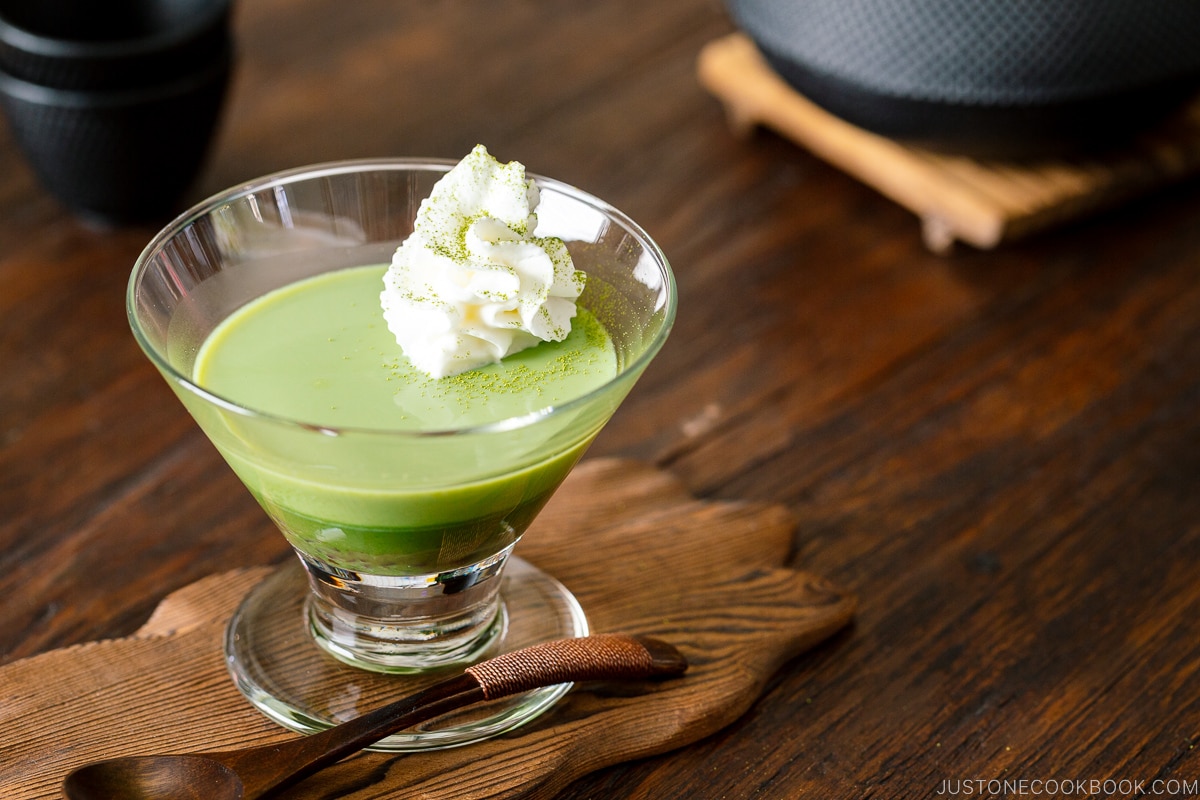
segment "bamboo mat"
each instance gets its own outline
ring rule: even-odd
[[[1200,169],[1200,97],[1175,117],[1123,149],[1101,157],[1023,162],[987,161],[932,152],[875,135],[835,117],[801,95],[772,70],[747,35],[735,33],[709,43],[699,54],[697,67],[700,84],[724,104],[733,131],[743,135],[759,125],[771,128],[913,212],[920,220],[924,243],[935,252],[947,252],[957,240],[984,250],[1114,205],[1192,175]]]

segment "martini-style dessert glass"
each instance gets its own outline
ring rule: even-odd
[[[128,312],[137,341],[214,445],[285,536],[298,556],[249,593],[227,628],[226,659],[237,686],[255,706],[282,725],[305,733],[324,729],[481,659],[543,641],[588,634],[586,614],[563,584],[511,553],[526,529],[610,417],[667,338],[677,299],[667,259],[649,236],[622,212],[575,188],[507,165],[501,179],[522,178],[529,223],[494,219],[498,178],[479,191],[479,208],[460,208],[447,225],[445,182],[453,162],[395,159],[331,163],[275,174],[220,193],[180,216],[154,238],[137,260],[127,291]],[[440,280],[421,273],[396,278],[401,253],[423,216],[425,226],[457,227],[463,248],[490,252],[499,262],[471,266],[428,236],[435,250],[455,261],[453,286],[469,282],[485,301],[515,297],[536,337],[519,330],[513,313],[413,293]],[[460,745],[509,730],[541,714],[570,688],[561,684],[485,705],[384,740],[379,749],[411,750]],[[459,327],[421,314],[449,308]],[[441,261],[420,257],[420,270],[436,270]],[[480,334],[480,317],[493,326]]]

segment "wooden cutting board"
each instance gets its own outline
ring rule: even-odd
[[[286,797],[421,798],[550,797],[577,777],[604,766],[681,747],[727,726],[753,704],[773,672],[851,622],[856,600],[817,576],[783,566],[792,551],[795,523],[783,508],[745,503],[696,501],[668,474],[629,460],[590,460],[576,469],[520,544],[517,553],[562,580],[583,603],[594,631],[651,634],[680,647],[692,666],[684,678],[663,683],[576,686],[555,708],[517,732],[467,747],[417,754],[361,753],[295,786]],[[4,745],[0,768],[0,796],[9,800],[59,797],[59,783],[70,769],[89,760],[135,753],[225,749],[294,737],[255,711],[231,683],[222,658],[223,627],[245,592],[269,574],[269,568],[249,568],[212,576],[168,596],[142,628],[129,638],[84,644],[14,662],[0,670],[0,724]],[[802,660],[787,667],[804,670]]]
[[[724,104],[732,129],[742,135],[759,125],[769,127],[918,215],[926,245],[936,252],[948,251],[957,240],[983,249],[1055,226],[1200,172],[1200,98],[1129,145],[1102,155],[1070,157],[1023,162],[981,159],[937,153],[880,136],[841,120],[801,95],[774,72],[748,37],[736,32],[708,44],[699,55],[697,68],[700,84]]]

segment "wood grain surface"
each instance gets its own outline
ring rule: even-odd
[[[1010,245],[938,256],[927,251],[909,211],[769,130],[740,139],[695,74],[701,48],[735,29],[713,0],[584,3],[237,0],[238,68],[218,136],[189,201],[273,170],[341,158],[379,156],[461,157],[476,143],[603,197],[642,224],[662,246],[678,275],[681,308],[673,336],[590,452],[664,467],[693,497],[784,506],[797,521],[787,563],[842,585],[861,599],[851,635],[837,637],[774,674],[759,701],[722,730],[677,751],[597,769],[562,788],[556,798],[906,798],[938,796],[947,781],[1056,780],[1200,781],[1200,217],[1200,187],[1191,181]],[[0,124],[0,644],[4,663],[75,644],[134,634],[168,594],[217,572],[282,563],[286,546],[137,349],[125,319],[122,296],[131,265],[155,229],[96,230],[78,222],[41,188]]]
[[[768,505],[694,500],[666,474],[632,461],[593,459],[575,470],[520,545],[521,555],[561,579],[584,605],[593,631],[649,635],[677,646],[689,663],[685,677],[665,682],[581,683],[548,713],[513,733],[472,746],[407,755],[368,753],[348,760],[291,788],[287,796],[478,798],[501,796],[549,797],[573,779],[601,767],[678,748],[719,730],[745,712],[780,667],[849,624],[856,600],[812,574],[784,568],[794,525],[786,510]],[[8,800],[57,798],[61,781],[71,769],[96,759],[161,752],[217,751],[295,738],[255,711],[238,692],[225,667],[222,650],[225,627],[240,599],[271,571],[267,567],[212,575],[169,596],[134,636],[56,650],[0,667],[0,730],[5,731],[6,759],[0,766],[0,795]],[[364,711],[399,698],[385,694],[364,703]]]

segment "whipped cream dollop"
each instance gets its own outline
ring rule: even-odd
[[[385,274],[381,303],[386,324],[412,365],[432,377],[440,378],[499,361],[507,356],[544,341],[560,341],[567,337],[586,278],[575,266],[562,239],[534,237],[539,190],[519,162],[500,163],[479,145],[439,180],[418,210],[413,233],[398,247]]]

